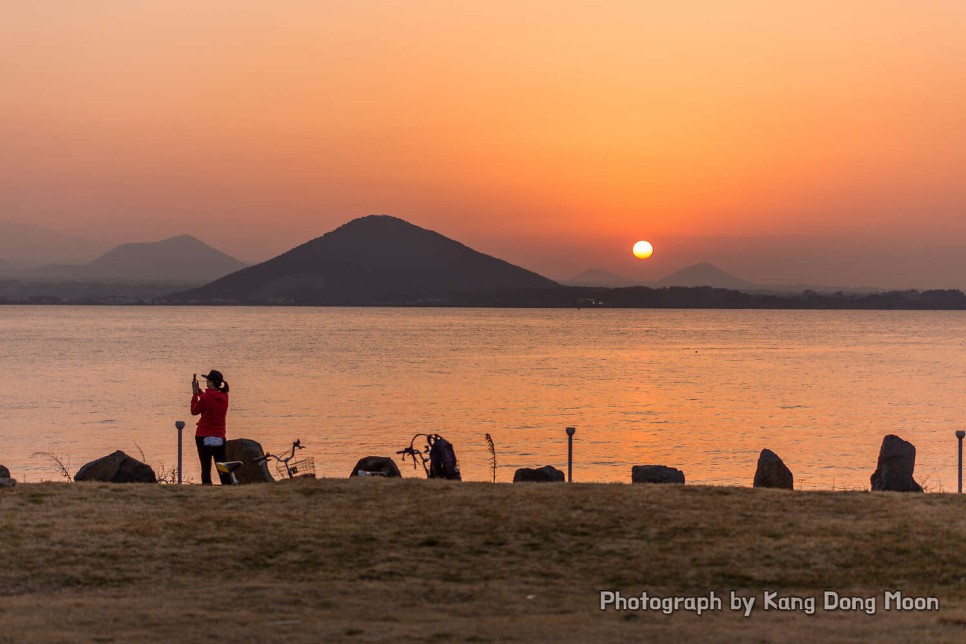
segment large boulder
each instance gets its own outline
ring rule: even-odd
[[[122,451],[118,450],[111,454],[86,464],[78,470],[74,477],[74,481],[97,481],[110,482],[119,469],[121,461],[130,457]]]
[[[513,482],[565,482],[565,477],[564,472],[550,465],[546,465],[542,467],[534,469],[528,468],[521,468],[516,470],[514,474]]]
[[[923,488],[914,480],[913,475],[915,464],[916,449],[914,445],[894,435],[886,435],[881,445],[876,469],[871,478],[872,491],[923,492]]]
[[[780,458],[775,453],[768,449],[763,449],[760,454],[754,478],[753,487],[758,488],[774,488],[793,489],[793,474]]]
[[[674,468],[661,465],[643,465],[632,467],[632,483],[685,484],[685,475],[681,470]]]
[[[157,483],[158,481],[155,473],[152,467],[131,457],[129,457],[121,462],[115,475],[111,482],[120,483]]]
[[[244,465],[234,472],[239,483],[243,484],[275,481],[268,468],[267,459],[256,463],[255,460],[264,456],[264,451],[259,442],[250,439],[240,438],[225,441],[226,461],[242,461]]]
[[[359,472],[361,471],[368,475],[383,476],[389,478],[401,478],[401,474],[396,463],[390,457],[368,456],[359,460],[352,470],[349,476],[351,478],[360,476]]]
[[[157,479],[155,473],[151,467],[129,456],[122,451],[119,450],[111,454],[86,464],[75,474],[74,481],[95,481],[121,483],[156,483]]]

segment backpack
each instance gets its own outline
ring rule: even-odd
[[[451,443],[437,434],[428,437],[428,442],[430,446],[429,459],[430,457],[430,465],[428,478],[439,478],[451,480],[461,480],[461,476],[454,448]]]

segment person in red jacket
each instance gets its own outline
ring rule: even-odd
[[[193,379],[192,384],[193,393],[190,410],[192,415],[201,415],[196,431],[196,444],[201,464],[202,484],[212,485],[211,472],[212,461],[223,462],[227,460],[225,455],[226,425],[229,386],[220,371],[213,370],[203,376],[206,380],[206,390],[202,392],[197,379]],[[222,485],[228,482],[224,475],[219,474]]]

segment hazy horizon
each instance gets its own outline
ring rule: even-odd
[[[298,0],[273,2],[137,3],[108,0],[95,4],[62,2],[0,6],[0,79],[6,90],[0,105],[0,220],[26,222],[115,245],[190,234],[245,262],[260,262],[363,215],[388,213],[559,281],[596,267],[640,280],[656,279],[697,262],[709,262],[749,282],[914,288],[966,288],[966,101],[966,5],[956,1],[771,3],[749,0],[649,6],[626,2],[426,2],[310,3]],[[645,263],[632,258],[629,248],[638,238],[653,241],[656,255]]]
[[[946,263],[951,269],[960,267],[959,248],[953,244],[931,249],[896,249],[885,240],[879,240],[877,262],[868,252],[865,278],[844,282],[839,275],[862,275],[854,270],[850,273],[850,258],[861,243],[867,253],[870,249],[870,240],[831,240],[804,237],[734,238],[694,236],[663,240],[678,250],[669,261],[613,261],[605,254],[587,255],[588,266],[571,270],[567,262],[539,252],[528,257],[526,248],[510,243],[493,250],[468,245],[479,251],[492,255],[559,281],[566,281],[590,270],[603,270],[641,282],[655,281],[699,263],[709,263],[734,276],[762,286],[774,285],[779,286],[809,285],[884,288],[951,288],[966,289],[966,271],[949,270],[941,280],[929,281],[928,269]],[[328,230],[309,238],[296,240],[279,252],[255,258],[240,257],[212,244],[216,248],[248,264],[261,263],[328,232]],[[88,251],[92,258],[120,244],[161,241],[168,238],[115,241],[76,237],[100,246],[96,253]],[[917,262],[920,272],[908,272],[906,264],[897,260],[897,254],[911,250],[919,251],[924,259]],[[826,257],[819,269],[809,266],[810,259],[802,250],[811,247]],[[813,280],[801,279],[798,275],[814,275]],[[551,270],[540,270],[537,265],[549,266]],[[5,223],[36,225],[23,222],[0,222]],[[45,264],[35,262],[28,265],[37,266]],[[76,259],[73,263],[87,263]]]

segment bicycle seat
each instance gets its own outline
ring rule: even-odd
[[[243,466],[243,461],[229,461],[227,462],[216,462],[216,467],[218,471],[223,473],[228,474],[237,470]]]

